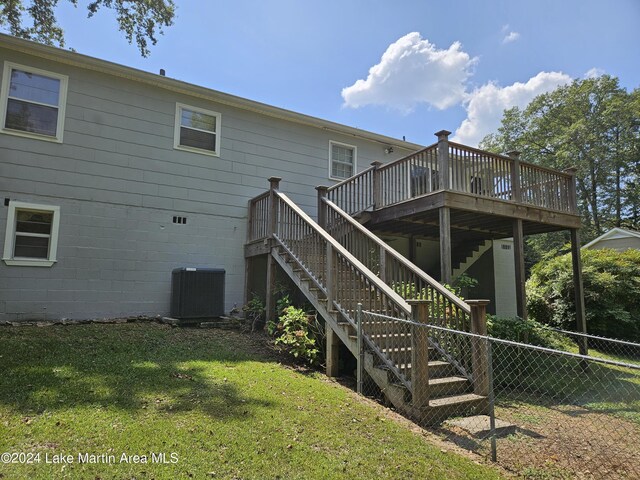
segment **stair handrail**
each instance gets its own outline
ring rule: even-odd
[[[345,248],[335,239],[322,228],[307,214],[299,207],[285,194],[279,191],[275,191],[276,198],[281,200],[298,215],[325,241],[334,249],[347,260],[363,275],[373,284],[382,291],[400,308],[401,308],[409,319],[411,316],[411,307],[403,298],[371,271]],[[274,236],[282,243],[282,239],[278,235],[280,228],[280,222],[277,222],[277,227]]]
[[[446,288],[409,260],[383,241],[350,216],[336,204],[327,198],[322,198],[322,202],[339,215],[354,228],[367,237],[379,247],[385,254],[392,257],[434,289],[467,314],[471,314],[471,309],[469,305]]]

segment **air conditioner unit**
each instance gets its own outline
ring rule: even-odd
[[[224,315],[225,270],[218,268],[183,268],[175,268],[172,272],[172,286],[170,316],[174,318],[181,319],[189,319],[219,317]]]

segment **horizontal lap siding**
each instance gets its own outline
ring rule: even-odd
[[[0,264],[0,319],[113,317],[123,315],[168,314],[171,270],[177,267],[219,267],[227,269],[225,311],[242,302],[244,278],[243,246],[246,235],[247,200],[266,190],[270,175],[284,178],[280,188],[309,213],[315,215],[316,193],[313,187],[332,183],[328,178],[328,157],[329,139],[358,146],[358,170],[366,168],[372,160],[384,160],[384,146],[242,110],[88,70],[84,70],[0,49],[0,59],[70,76],[65,119],[64,144],[0,134],[0,192],[3,198],[61,206],[61,217],[57,264],[51,268],[11,267]],[[222,113],[220,158],[173,149],[174,122],[176,102],[216,111]],[[0,209],[0,243],[4,243],[7,209]],[[173,215],[187,216],[187,225],[172,224]]]

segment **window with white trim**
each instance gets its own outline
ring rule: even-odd
[[[181,149],[218,156],[220,147],[220,132],[221,114],[216,112],[203,109],[182,104],[176,104],[176,115],[174,139],[174,148]]]
[[[66,100],[68,77],[66,76],[8,62],[4,63],[1,99],[2,97],[1,132],[53,141],[62,142],[64,126],[64,113]]]
[[[330,141],[330,177],[334,179],[342,180],[350,177],[354,175],[356,167],[356,147],[351,145]]]
[[[27,203],[14,201],[9,201],[3,260],[7,265],[24,266],[40,266],[51,267],[56,261],[60,214],[60,207]]]

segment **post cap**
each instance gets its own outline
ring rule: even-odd
[[[477,299],[473,300],[465,300],[467,304],[469,304],[471,306],[485,306],[489,304],[490,302],[490,300],[484,299]]]
[[[438,140],[442,140],[447,139],[451,132],[446,130],[442,130],[437,132],[433,135],[436,135],[438,138]]]
[[[406,299],[405,301],[410,305],[430,304],[434,303],[433,302],[433,300],[425,299]]]
[[[522,152],[517,150],[514,150],[507,152],[507,155],[512,158],[517,159],[519,158]]]
[[[316,186],[315,189],[319,192],[328,192],[326,191],[330,188],[328,186],[320,185],[318,186]]]
[[[271,188],[277,189],[282,178],[280,177],[273,176],[273,177],[268,178],[268,180],[270,183]]]
[[[383,165],[383,162],[377,161],[372,161],[370,165],[375,167],[376,168],[377,168],[382,165]]]
[[[564,169],[564,172],[568,173],[572,175],[575,175],[578,169],[574,166],[575,167],[571,167]]]

